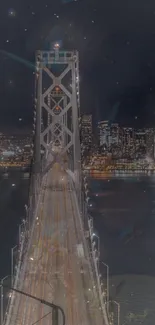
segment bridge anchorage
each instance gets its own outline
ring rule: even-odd
[[[9,302],[6,312],[1,319],[1,325],[30,325],[39,324],[46,325],[50,324],[57,325],[62,325],[63,321],[61,313],[57,318],[52,317],[51,308],[30,297],[32,296],[62,307],[65,314],[66,325],[110,325],[106,303],[106,299],[100,275],[98,271],[96,255],[91,255],[95,245],[92,240],[92,226],[88,221],[89,231],[87,240],[84,225],[84,214],[86,221],[87,213],[86,208],[84,213],[81,187],[82,179],[80,160],[79,113],[79,88],[78,53],[75,51],[65,52],[56,47],[48,51],[37,51],[36,56],[36,93],[34,119],[34,156],[30,190],[29,203],[26,209],[26,219],[23,223],[20,233],[18,252],[18,258],[15,268],[12,267],[12,287],[17,290],[9,292]],[[23,291],[25,295],[16,291]]]

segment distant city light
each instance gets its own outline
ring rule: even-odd
[[[81,131],[81,145],[82,167],[86,170],[93,172],[110,172],[114,170],[119,170],[123,171],[130,170],[134,171],[135,170],[155,170],[155,128],[148,128],[138,129],[131,127],[123,127],[116,123],[108,121],[103,120],[98,122],[97,131],[94,138],[92,127],[92,115],[84,115],[80,118],[79,123]]]
[[[59,43],[55,43],[54,46],[55,49],[59,49],[60,48],[60,44]]]
[[[0,136],[0,155],[1,153],[0,160],[0,165],[6,168],[8,167],[19,166],[19,167],[24,166],[28,166],[30,163],[32,155],[31,148],[32,148],[31,143],[32,145],[32,137],[30,136],[20,136],[22,135],[16,136],[6,136],[1,133]],[[18,119],[22,119],[21,117]]]
[[[6,155],[7,157],[12,156],[16,155],[15,154],[15,152],[13,151],[3,151],[2,154],[5,158]]]

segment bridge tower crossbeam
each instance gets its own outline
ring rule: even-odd
[[[79,119],[80,107],[79,102],[79,60],[77,51],[69,51],[71,52],[62,51],[56,48],[49,51],[37,51],[36,56],[36,97],[35,104],[36,102],[35,119],[35,132],[36,136],[35,147],[35,161],[36,171],[40,172],[42,163],[42,158],[49,156],[47,161],[48,165],[55,161],[56,157],[64,155],[66,153],[70,156],[69,168],[76,176],[76,182],[79,178],[80,162],[80,151],[78,119]]]

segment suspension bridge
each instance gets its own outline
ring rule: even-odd
[[[65,325],[110,325],[106,301],[106,294],[99,270],[99,255],[93,237],[93,220],[87,216],[87,183],[81,172],[80,141],[80,131],[79,64],[78,51],[61,51],[57,45],[51,51],[37,51],[36,56],[35,100],[34,119],[34,142],[33,149],[34,153],[29,196],[29,203],[26,209],[26,218],[21,226],[17,263],[12,269],[11,279],[12,283],[11,287],[15,289],[10,291],[8,306],[5,313],[1,304],[1,325],[30,325],[37,324],[46,325],[50,324],[57,325],[63,325],[63,319],[61,313],[56,313],[49,304],[44,304],[42,300],[60,306],[65,313]],[[3,282],[1,287],[3,291]],[[2,291],[1,300],[3,295]]]

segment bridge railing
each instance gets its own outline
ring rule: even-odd
[[[108,325],[110,324],[110,320],[108,306],[109,302],[107,298],[107,292],[105,291],[104,282],[102,279],[101,274],[99,268],[99,260],[100,256],[99,249],[99,244],[97,248],[94,239],[93,219],[92,217],[89,213],[88,202],[89,204],[89,199],[88,192],[89,194],[88,188],[88,184],[85,175],[81,175],[83,176],[82,181],[83,181],[82,185],[83,189],[83,198],[84,202],[83,206],[84,216],[84,223],[88,234],[90,249],[90,259],[92,267],[93,273],[93,277],[95,280],[97,285],[99,301],[100,301],[100,305],[103,313],[105,324]]]
[[[12,286],[15,288],[22,289],[22,285],[24,280],[26,266],[28,253],[31,246],[33,235],[36,219],[36,217],[39,211],[40,205],[44,196],[45,187],[44,185],[41,189],[40,186],[40,179],[36,179],[35,186],[37,186],[36,193],[35,193],[37,200],[33,210],[31,205],[31,209],[29,209],[27,213],[27,217],[25,223],[25,228],[21,233],[20,241],[19,257],[17,263],[15,267],[15,272],[13,278]],[[12,312],[14,312],[14,308],[17,303],[17,299],[21,300],[20,299],[19,295],[15,300],[16,294],[17,293],[12,293],[11,298],[8,304],[3,324],[8,325],[10,324],[10,320],[12,319]],[[28,227],[31,225],[31,228]],[[31,221],[31,223],[28,222]],[[45,181],[46,183],[46,178]]]
[[[12,287],[16,288],[18,284],[20,274],[23,258],[23,254],[25,239],[25,234],[23,233],[22,232],[21,237],[20,248],[18,249],[19,253],[19,254],[18,258],[17,263],[14,268],[14,274],[12,275],[11,284]],[[11,311],[12,311],[14,304],[15,300],[14,302],[15,293],[11,293],[11,298],[9,298],[8,302],[4,316],[3,324],[6,324]]]
[[[105,325],[109,325],[110,324],[106,301],[106,293],[103,287],[103,284],[99,270],[99,254],[94,244],[93,239],[93,220],[90,215],[89,217],[88,210],[88,206],[87,202],[83,202],[84,198],[82,195],[81,198],[80,205],[78,199],[78,198],[76,190],[74,192],[74,196],[77,209],[80,223],[81,227],[81,231],[83,228],[83,236],[85,237],[83,241],[84,245],[84,250],[89,261],[89,269],[92,277],[92,281],[94,285],[95,289],[95,294],[98,298],[100,303],[100,307],[102,311],[105,324]],[[86,240],[86,230],[89,234],[90,242],[90,246]],[[75,183],[74,183],[72,178],[70,176],[70,180],[72,188],[75,189]],[[80,190],[81,192],[81,187]],[[97,287],[97,292],[96,290]]]
[[[18,254],[17,256],[15,266],[12,260],[13,265],[12,266],[11,274],[12,280],[11,278],[11,283],[14,288],[18,287],[21,281],[20,280],[21,273],[24,261],[30,245],[30,238],[32,234],[32,229],[35,218],[36,211],[40,194],[41,190],[41,174],[38,173],[37,176],[34,172],[34,168],[32,167],[31,171],[29,187],[29,198],[28,205],[25,206],[26,214],[25,219],[23,219],[22,223],[19,227],[20,231],[19,232],[19,241],[17,247]],[[12,293],[7,305],[4,315],[3,325],[4,324],[9,324],[8,319],[10,319],[15,301],[15,293]]]

